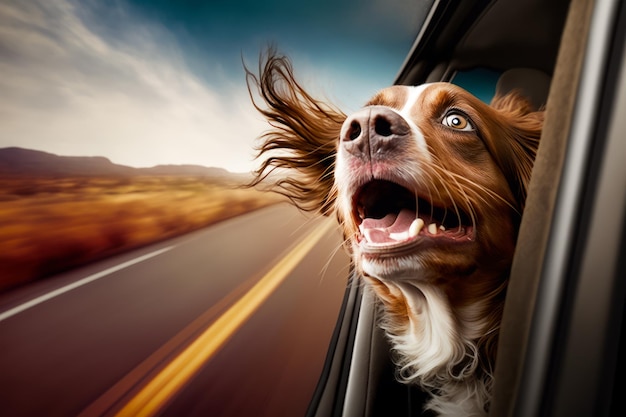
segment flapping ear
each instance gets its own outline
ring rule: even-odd
[[[291,63],[287,57],[277,55],[275,49],[271,48],[260,60],[258,77],[245,67],[246,79],[250,96],[255,107],[268,121],[273,128],[261,135],[257,158],[262,161],[260,167],[254,173],[253,186],[263,182],[269,184],[271,190],[286,196],[299,208],[306,211],[318,211],[327,215],[332,209],[336,196],[333,173],[339,133],[343,122],[347,117],[344,113],[310,96],[295,80]],[[257,92],[262,102],[257,102],[253,90]]]
[[[501,97],[495,97],[492,101],[491,106],[500,113],[501,129],[502,135],[497,138],[492,138],[488,146],[492,155],[507,179],[514,196],[517,210],[521,213],[525,205],[526,195],[539,142],[544,118],[544,111],[533,111],[531,103],[515,91]]]

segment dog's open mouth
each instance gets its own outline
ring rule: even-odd
[[[415,194],[406,188],[393,182],[381,180],[373,180],[360,188],[353,199],[353,214],[359,227],[359,242],[372,246],[384,247],[402,245],[424,238],[433,239],[448,239],[455,241],[471,239],[474,227],[471,217],[457,207],[439,207],[430,203],[428,199]]]

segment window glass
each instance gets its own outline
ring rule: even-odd
[[[451,81],[451,82],[465,89],[486,103],[490,103],[495,94],[496,84],[502,72],[500,72],[484,68],[478,68],[466,71],[457,71]]]

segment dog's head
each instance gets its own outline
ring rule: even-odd
[[[386,280],[416,279],[430,281],[473,274],[478,268],[506,267],[511,258],[541,126],[537,113],[530,113],[528,104],[517,96],[509,96],[489,106],[459,87],[448,83],[433,83],[415,87],[397,86],[385,89],[372,98],[363,109],[346,118],[338,138],[334,172],[337,195],[336,205],[349,238],[356,263],[365,275]]]
[[[259,181],[275,168],[289,168],[290,172],[275,182],[276,188],[302,209],[337,213],[357,268],[367,276],[382,280],[419,280],[431,281],[471,275],[482,268],[505,270],[510,263],[531,170],[541,130],[542,113],[532,111],[528,102],[515,94],[497,99],[489,106],[459,87],[448,83],[434,83],[415,87],[393,86],[378,93],[360,110],[349,116],[312,98],[294,80],[290,64],[284,58],[270,55],[260,70],[260,79],[248,72],[249,80],[256,84],[267,106],[256,106],[276,129],[265,134],[260,154],[270,154],[256,174]]]

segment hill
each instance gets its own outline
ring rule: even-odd
[[[207,177],[219,179],[240,179],[245,178],[245,174],[234,174],[222,168],[207,167],[198,165],[159,165],[148,168],[137,168],[116,164],[104,157],[96,156],[91,157],[61,156],[46,152],[16,147],[0,148],[0,175],[7,176],[65,177],[72,176],[155,176],[188,176]]]

